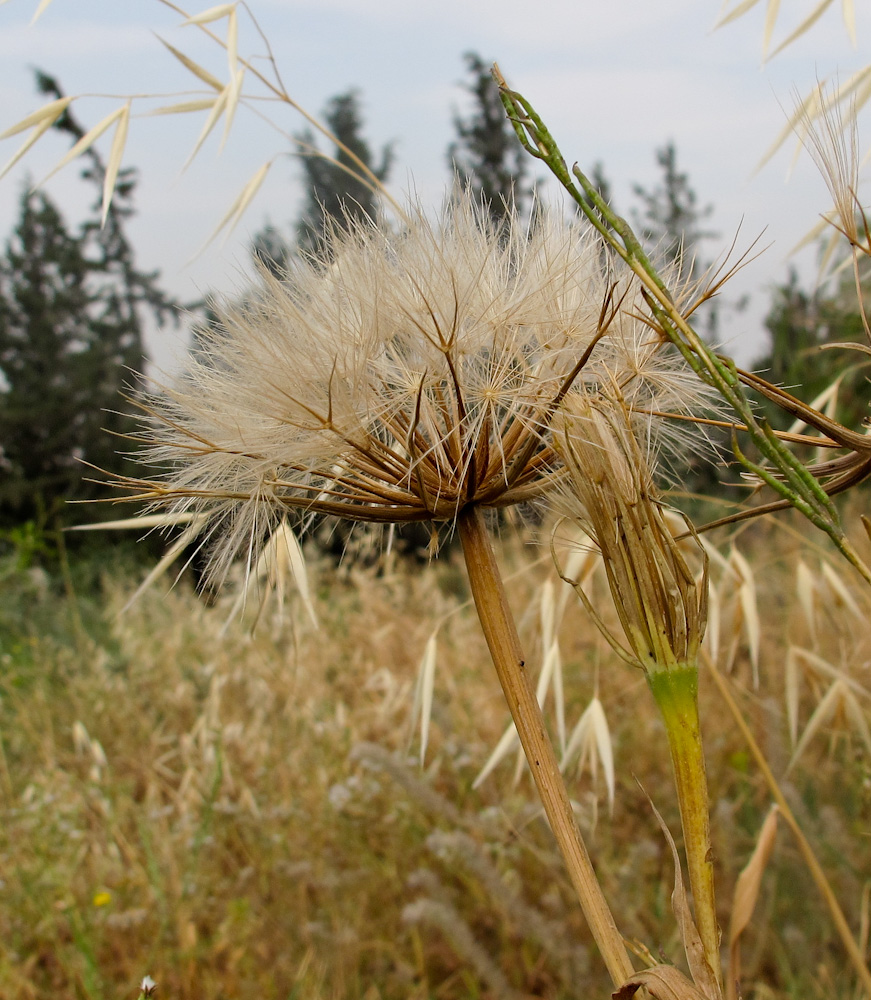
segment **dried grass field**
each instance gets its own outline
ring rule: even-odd
[[[119,616],[142,574],[113,559],[72,567],[65,582],[6,564],[0,585],[0,998],[134,998],[143,975],[151,975],[166,1000],[221,998],[492,998],[607,996],[612,989],[590,939],[516,744],[476,783],[510,721],[472,608],[461,563],[449,554],[429,565],[388,558],[372,569],[308,559],[313,619],[291,587],[283,608],[269,596],[254,627],[256,594],[242,618],[227,624],[232,592],[208,608],[186,581],[152,588]],[[818,858],[863,950],[867,950],[871,885],[870,595],[851,570],[784,518],[752,527],[711,556],[711,606],[706,648],[724,676]],[[684,960],[670,901],[674,875],[671,853],[639,782],[680,842],[663,728],[641,674],[620,663],[553,567],[547,547],[505,538],[498,552],[531,670],[550,672],[544,706],[594,862],[623,934],[638,949],[681,965]],[[788,826],[781,821],[752,916],[740,939],[744,997],[849,997],[853,978],[838,937]],[[727,946],[735,882],[754,849],[772,797],[746,741],[705,667],[700,682],[722,926]],[[608,587],[593,557],[584,561],[585,591],[609,619]]]

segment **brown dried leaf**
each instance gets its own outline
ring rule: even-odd
[[[740,980],[740,937],[750,921],[758,899],[762,877],[771,855],[776,840],[778,805],[773,805],[769,811],[764,822],[751,858],[740,874],[735,887],[729,932],[730,961],[727,988],[730,1000],[735,996],[735,983]]]
[[[706,1000],[705,995],[684,976],[677,968],[667,965],[658,965],[637,973],[624,983],[611,995],[616,1000],[627,1000],[635,995],[639,989],[645,988],[655,1000]]]

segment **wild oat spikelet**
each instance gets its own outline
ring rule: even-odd
[[[559,457],[550,443],[549,426],[559,401],[575,392],[594,393],[606,370],[632,406],[684,412],[698,406],[697,382],[680,361],[631,311],[640,304],[630,295],[620,298],[603,269],[600,243],[588,227],[568,224],[543,210],[530,228],[513,215],[499,226],[466,194],[459,195],[435,223],[416,207],[398,231],[366,220],[330,234],[325,260],[297,259],[282,279],[263,271],[256,295],[220,310],[220,323],[206,335],[184,374],[141,403],[150,417],[144,460],[160,470],[153,479],[120,481],[144,499],[175,512],[207,511],[212,535],[224,537],[214,550],[219,574],[239,549],[254,548],[288,508],[373,522],[454,521],[466,506],[500,507],[539,497],[561,476]]]

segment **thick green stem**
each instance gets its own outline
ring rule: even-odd
[[[459,515],[457,524],[477,613],[507,702],[547,817],[562,854],[585,916],[615,985],[620,986],[635,973],[624,944],[600,886],[574,816],[572,807],[533,687],[528,676],[515,624],[506,599],[501,578],[480,509],[471,505]]]
[[[720,934],[717,920],[709,820],[709,809],[706,774],[698,712],[698,668],[693,664],[673,669],[648,672],[648,682],[665,724],[674,771],[696,920],[706,959],[718,981],[722,983],[720,952]]]

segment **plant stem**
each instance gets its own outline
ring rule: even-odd
[[[527,672],[515,624],[508,605],[502,581],[480,508],[470,505],[459,515],[457,524],[477,613],[507,702],[547,817],[562,854],[590,929],[615,985],[620,987],[634,972],[624,942],[602,891],[580,832],[552,745],[546,731],[544,719]]]
[[[716,910],[706,774],[698,712],[698,669],[694,663],[674,669],[647,672],[647,680],[665,723],[675,778],[696,921],[706,960],[718,982],[722,983],[720,952],[720,936]]]

